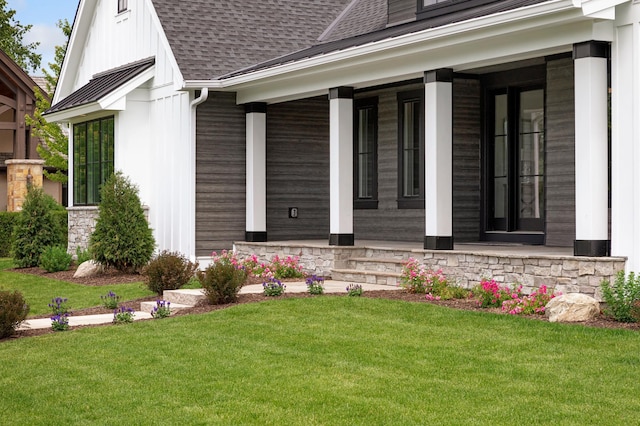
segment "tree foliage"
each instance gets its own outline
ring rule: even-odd
[[[25,44],[23,41],[24,36],[31,30],[32,25],[23,25],[15,19],[16,11],[7,7],[7,0],[0,0],[0,48],[18,64],[22,69],[35,71],[40,67],[42,56],[35,52],[40,43],[36,42]]]
[[[52,72],[42,69],[45,76],[47,95],[43,94],[39,87],[35,87],[36,107],[32,117],[26,116],[26,122],[31,128],[32,137],[40,139],[40,143],[37,147],[38,153],[48,166],[55,168],[55,172],[44,171],[45,176],[51,180],[63,183],[67,183],[68,157],[68,137],[58,123],[48,123],[42,115],[51,105],[50,98],[54,92],[59,77],[67,46],[66,42],[63,46],[56,46],[54,62],[48,64]],[[66,19],[59,20],[57,24],[68,40],[71,33],[72,27]]]
[[[139,269],[148,263],[152,255],[155,245],[154,237],[146,219],[138,194],[138,188],[126,177],[120,172],[116,172],[101,187],[101,199],[96,227],[90,238],[90,248],[95,260],[107,267],[113,267],[121,271],[131,272]]]

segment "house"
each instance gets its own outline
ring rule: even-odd
[[[516,244],[520,247],[562,248],[570,285],[597,287],[600,277],[609,277],[620,267],[638,271],[640,264],[640,194],[640,128],[636,125],[640,111],[638,40],[640,5],[624,0],[353,0],[240,2],[188,0],[177,3],[167,0],[81,0],[49,119],[71,124],[70,153],[70,250],[86,244],[99,198],[98,185],[115,169],[121,170],[137,184],[159,247],[205,259],[213,251],[241,242],[323,240],[328,248],[352,247],[365,240],[412,242],[428,258],[455,254],[458,243]],[[580,273],[583,259],[594,278]],[[529,268],[548,267],[549,258]],[[540,276],[558,274],[552,268]]]
[[[43,187],[44,191],[59,202],[63,200],[63,189],[60,184],[43,178],[43,163],[36,150],[39,141],[31,136],[31,129],[25,122],[25,115],[32,115],[37,101],[33,91],[39,84],[30,76],[4,52],[0,50],[0,211],[20,211],[26,191],[27,179],[36,184]]]

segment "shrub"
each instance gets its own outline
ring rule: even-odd
[[[170,302],[162,300],[157,300],[154,307],[151,312],[151,316],[155,319],[160,319],[164,318],[169,317],[171,313],[170,308]]]
[[[264,279],[268,279],[273,278],[273,273],[269,266],[265,262],[260,262],[255,254],[252,254],[239,262],[242,267],[246,270],[249,275]]]
[[[304,275],[302,271],[302,267],[299,263],[299,256],[287,256],[285,259],[281,258],[276,254],[271,261],[270,269],[273,273],[273,277],[278,279],[295,278],[302,278]]]
[[[99,213],[96,223],[96,227],[90,238],[90,249],[96,261],[107,267],[113,267],[120,271],[131,272],[143,267],[150,260],[155,244],[152,232],[148,225],[138,194],[138,189],[121,172],[117,172],[108,179],[101,188],[101,201],[99,207]]]
[[[93,257],[89,249],[84,250],[80,246],[76,247],[76,264],[79,265],[83,263],[92,259]]]
[[[246,282],[248,277],[246,271],[240,267],[234,254],[223,250],[222,255],[218,256],[214,253],[213,263],[197,275],[206,296],[210,304],[217,304],[232,303],[237,301],[237,296],[241,288]]]
[[[114,311],[114,315],[113,322],[115,324],[122,324],[133,323],[135,315],[133,308],[122,307]]]
[[[0,257],[6,257],[10,256],[11,248],[13,240],[13,230],[19,214],[19,212],[0,212]]]
[[[44,269],[49,273],[68,270],[72,260],[72,256],[68,254],[65,247],[59,246],[47,246],[40,255],[39,266]]]
[[[0,291],[0,338],[8,337],[14,334],[20,323],[26,319],[29,311],[29,306],[27,305],[23,296],[19,291]]]
[[[526,315],[538,314],[541,315],[545,313],[545,306],[549,301],[561,293],[549,293],[547,287],[543,285],[537,290],[528,296],[512,298],[511,300],[504,300],[501,310],[506,311],[510,314],[515,315],[521,314]]]
[[[637,322],[640,318],[640,313],[637,307],[635,306],[640,299],[640,277],[631,272],[625,278],[625,271],[619,271],[614,282],[613,287],[608,280],[603,280],[601,283],[602,296],[606,304],[605,314],[620,322]]]
[[[37,266],[41,254],[46,247],[60,245],[64,243],[62,238],[63,232],[60,228],[60,223],[54,217],[51,210],[52,206],[57,204],[51,197],[43,193],[41,188],[30,186],[28,190],[22,210],[18,216],[13,233],[14,239],[12,246],[12,255],[17,266],[22,268]]]
[[[121,296],[117,296],[113,291],[109,291],[106,295],[101,296],[101,299],[104,307],[110,309],[116,309],[118,306],[119,301]]]
[[[198,267],[197,263],[192,263],[179,253],[164,251],[150,261],[148,265],[143,268],[142,273],[145,277],[145,284],[150,290],[155,292],[160,296],[164,290],[171,290],[178,289],[186,285],[194,275]]]
[[[502,307],[504,301],[520,298],[521,294],[522,286],[511,288],[505,286],[501,286],[493,279],[489,281],[483,279],[480,284],[473,289],[473,295],[477,300],[479,306],[483,308],[494,307]]]
[[[346,287],[347,293],[348,296],[353,297],[358,297],[362,296],[363,292],[363,290],[362,285],[358,284],[352,284],[354,283],[350,284]]]
[[[417,260],[413,258],[409,258],[403,265],[400,280],[400,285],[410,293],[422,294],[429,293],[440,295],[440,292],[445,292],[448,286],[446,278],[441,270],[434,271],[426,268],[423,264],[419,264]]]
[[[265,296],[273,297],[282,295],[285,291],[286,287],[281,281],[276,278],[272,278],[268,281],[263,283],[263,292]]]
[[[313,295],[320,295],[324,293],[324,278],[316,276],[317,275],[313,275],[306,279],[306,284],[308,288],[308,292]]]

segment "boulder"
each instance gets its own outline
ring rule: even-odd
[[[580,293],[570,293],[553,298],[545,307],[545,314],[548,318],[550,322],[575,322],[586,321],[594,318],[599,315],[600,309],[598,301],[591,297]]]
[[[90,261],[86,261],[79,265],[75,273],[74,274],[74,278],[79,278],[92,277],[100,274],[103,272],[103,268],[101,264],[93,260],[88,260]]]

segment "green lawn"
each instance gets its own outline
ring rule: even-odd
[[[143,287],[142,283],[130,283],[105,286],[87,286],[35,276],[8,271],[6,269],[14,267],[11,259],[0,259],[0,289],[7,290],[18,290],[22,293],[30,307],[30,316],[46,314],[52,312],[48,305],[57,296],[69,299],[69,305],[72,310],[101,305],[102,301],[100,297],[112,291],[121,297],[121,301],[130,300],[153,295],[154,293]]]
[[[247,304],[205,314],[139,322],[127,325],[83,329],[0,343],[0,410],[12,425],[62,424],[200,424],[355,425],[401,424],[572,425],[637,425],[640,404],[640,333],[622,330],[592,329],[580,326],[556,324],[504,315],[458,311],[427,304],[375,299],[323,296],[313,298],[276,300],[255,304]]]

